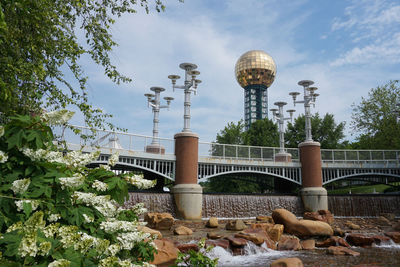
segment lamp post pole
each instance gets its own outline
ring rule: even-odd
[[[292,120],[295,110],[291,109],[286,111],[290,113],[290,117],[285,118],[284,116],[283,107],[288,103],[284,102],[275,102],[274,105],[278,106],[278,109],[270,109],[270,111],[272,111],[274,120],[277,120],[279,127],[279,137],[280,149],[279,153],[286,153],[285,149],[284,140],[284,121],[287,120]]]
[[[161,105],[160,100],[160,93],[164,91],[165,91],[165,89],[161,87],[152,87],[149,89],[155,93],[153,94],[147,93],[146,92],[145,97],[147,97],[148,106],[152,106],[153,116],[153,133],[151,145],[147,146],[146,148],[146,152],[155,153],[165,153],[165,149],[160,145],[158,133],[159,133],[158,127],[159,121],[159,117],[160,109],[165,108],[169,108],[171,101],[175,98],[171,97],[164,97],[164,101],[165,99],[167,101],[167,105]]]

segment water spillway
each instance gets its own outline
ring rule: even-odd
[[[280,208],[284,208],[301,217],[303,213],[303,208],[300,197],[288,195],[240,195],[234,194],[230,195],[226,194],[203,194],[203,209],[202,218],[214,217],[223,218],[244,218],[255,217],[261,215],[270,215],[274,209]],[[378,216],[382,213],[393,213],[400,217],[400,195],[381,195],[373,194],[371,195],[342,195],[328,196],[328,200],[329,210],[336,216]],[[172,193],[157,193],[131,192],[128,199],[125,204],[126,207],[130,207],[137,203],[144,203],[149,212],[169,212],[176,218],[176,212]]]

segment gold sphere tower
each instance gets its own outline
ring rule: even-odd
[[[247,130],[254,121],[268,117],[268,95],[267,90],[274,81],[276,74],[276,66],[272,57],[265,52],[260,50],[252,50],[243,54],[238,60],[235,66],[235,74],[237,81],[244,90],[244,104],[245,124]]]

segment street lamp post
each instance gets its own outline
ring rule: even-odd
[[[159,131],[158,129],[160,109],[164,108],[168,108],[169,109],[171,101],[175,98],[171,97],[164,97],[164,101],[165,99],[167,101],[167,105],[161,105],[160,100],[160,93],[164,91],[165,91],[165,89],[161,87],[151,87],[150,90],[154,92],[154,94],[148,93],[145,94],[145,97],[147,97],[148,106],[151,106],[154,115],[153,118],[153,132],[152,141],[150,145],[146,146],[146,152],[153,153],[159,153],[163,154],[165,153],[165,149],[160,143],[158,135]]]
[[[279,153],[281,154],[286,153],[285,149],[284,140],[284,121],[287,120],[292,120],[295,110],[291,109],[286,111],[290,114],[290,117],[285,118],[284,116],[283,107],[288,103],[284,102],[275,102],[274,105],[278,106],[278,109],[271,109],[269,110],[273,112],[273,117],[278,123],[279,127],[278,132],[279,130],[279,137],[280,149]]]
[[[315,87],[310,87],[310,85],[314,84],[314,82],[309,80],[303,80],[298,82],[298,85],[303,86],[304,90],[304,96],[303,100],[299,101],[296,101],[297,96],[301,94],[298,92],[290,92],[289,95],[291,95],[293,99],[294,105],[299,104],[304,104],[305,112],[305,125],[306,141],[312,142],[311,121],[311,103],[314,107],[315,105],[316,97],[320,95],[315,93],[315,91],[319,88]]]
[[[182,132],[191,132],[190,125],[190,117],[191,119],[190,113],[191,99],[190,101],[191,92],[197,93],[197,86],[202,81],[195,78],[201,73],[197,70],[197,65],[190,63],[182,63],[178,66],[185,71],[185,78],[184,85],[176,85],[176,81],[181,77],[178,75],[169,75],[168,77],[172,82],[173,89],[183,89],[185,98],[184,101],[184,126]]]

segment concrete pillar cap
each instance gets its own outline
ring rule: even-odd
[[[321,146],[319,142],[311,141],[306,141],[301,143],[298,145],[299,149],[300,147],[309,146],[319,146],[319,147]]]
[[[199,138],[198,134],[191,132],[181,132],[179,133],[178,133],[174,135],[174,139],[182,137],[190,137]]]
[[[300,190],[300,194],[303,196],[312,196],[323,195],[327,195],[327,190],[323,187],[305,187]]]
[[[171,191],[171,192],[175,194],[187,194],[185,193],[194,194],[202,194],[202,190],[203,191],[201,186],[197,184],[178,184],[174,186],[173,187]]]

